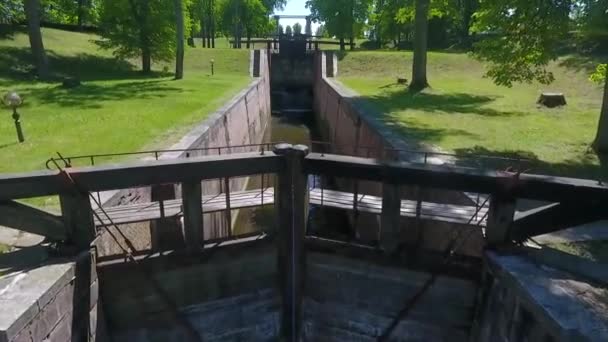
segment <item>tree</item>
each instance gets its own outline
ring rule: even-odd
[[[174,0],[174,4],[176,32],[176,58],[175,79],[183,79],[184,73],[184,42],[185,38],[184,29],[184,19],[183,4],[182,0]]]
[[[554,80],[554,76],[547,68],[549,62],[557,59],[559,45],[567,36],[572,24],[572,18],[575,18],[584,34],[603,33],[599,36],[606,36],[605,30],[608,25],[608,0],[584,0],[573,2],[569,0],[549,0],[538,2],[531,2],[527,0],[484,0],[476,16],[475,32],[492,33],[488,37],[475,45],[475,55],[481,60],[487,62],[489,66],[486,75],[491,78],[496,84],[510,87],[515,82],[528,82],[537,81],[543,84],[549,84]],[[604,83],[603,102],[596,137],[592,145],[598,153],[608,153],[608,81],[606,64],[598,65],[596,73],[591,77],[595,81]]]
[[[293,28],[293,34],[294,36],[298,36],[302,34],[302,26],[298,23],[297,22],[293,25],[292,30]]]
[[[308,19],[305,28],[305,35],[309,37],[312,36],[312,27],[310,19],[309,21]]]
[[[22,19],[23,15],[22,16],[23,10],[23,0],[3,0],[0,4],[0,24],[10,24],[15,23]]]
[[[294,36],[293,35],[292,27],[289,25],[287,25],[285,29],[285,36],[290,37]]]
[[[247,35],[248,41],[253,35],[262,34],[267,34],[272,28],[270,20],[268,16],[270,10],[264,6],[264,2],[260,0],[225,0],[220,3],[219,11],[221,14],[221,28],[225,35],[234,37],[234,48],[240,48],[243,34]]]
[[[596,73],[592,76],[592,80],[599,83],[602,82],[604,83],[604,90],[603,99],[600,117],[596,137],[593,143],[595,150],[599,152],[604,154],[608,153],[608,64],[602,64],[598,66]]]
[[[279,36],[281,36],[285,34],[284,28],[283,26],[279,24],[278,29]]]
[[[324,25],[320,25],[319,27],[318,25],[316,32],[315,31],[315,36],[320,37],[328,37],[328,35]]]
[[[45,80],[49,78],[49,65],[43,42],[40,24],[40,0],[24,0],[24,6],[28,29],[28,33],[32,54],[34,58],[37,74],[40,79]]]
[[[540,2],[525,0],[486,0],[481,3],[481,7],[476,16],[476,23],[473,28],[477,32],[482,33],[487,37],[474,45],[476,57],[488,64],[487,76],[491,78],[496,84],[511,87],[514,82],[528,82],[537,81],[543,84],[550,84],[554,79],[553,74],[546,69],[547,65],[558,57],[557,50],[559,44],[565,40],[570,26],[570,0],[545,0]]]
[[[100,24],[102,40],[96,42],[100,47],[113,50],[115,56],[121,58],[132,58],[141,57],[142,72],[150,73],[152,60],[169,61],[174,57],[176,41],[174,6],[171,2],[164,0],[103,0],[100,16]]]
[[[42,4],[43,20],[50,22],[64,24],[76,25],[81,31],[85,25],[96,25],[98,22],[98,4],[99,0],[42,0]]]
[[[324,22],[329,35],[336,36],[340,41],[340,49],[345,51],[345,39],[350,39],[351,45],[351,50],[354,46],[354,39],[359,33],[368,17],[371,1],[369,0],[335,0],[331,1],[323,0],[307,0],[306,5],[311,11],[311,15],[314,20]]]
[[[416,0],[415,12],[414,44],[412,74],[412,80],[409,88],[415,91],[419,91],[429,86],[427,78],[427,57],[428,35],[428,19],[430,7],[430,0]]]

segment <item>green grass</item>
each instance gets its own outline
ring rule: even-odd
[[[154,75],[144,77],[138,70],[136,61],[132,63],[113,59],[111,52],[99,50],[93,42],[98,36],[48,29],[43,29],[43,35],[53,72],[57,77],[74,76],[82,80],[83,84],[75,89],[63,89],[58,82],[46,83],[35,81],[32,74],[27,36],[22,32],[0,35],[0,94],[14,89],[24,96],[25,104],[20,110],[26,142],[17,145],[14,126],[8,110],[2,109],[0,117],[0,173],[25,171],[43,169],[45,161],[59,152],[66,156],[73,155],[136,151],[141,149],[167,147],[187,131],[243,88],[249,81],[249,51],[241,50],[188,48],[186,52],[184,80],[176,81],[162,69],[173,70],[173,65],[156,64]],[[210,61],[215,58],[215,76],[210,76]]]
[[[590,241],[586,242],[579,242],[569,243],[553,244],[547,245],[547,247],[554,248],[563,252],[566,253],[577,256],[597,262],[602,263],[608,264],[608,241]]]
[[[410,52],[360,51],[342,55],[339,68],[340,80],[380,110],[384,122],[398,132],[407,140],[436,146],[464,157],[473,154],[521,157],[532,160],[524,166],[529,172],[544,173],[593,178],[606,177],[607,173],[601,166],[600,160],[589,148],[597,127],[602,97],[602,88],[586,79],[594,61],[575,56],[566,57],[550,66],[557,80],[551,85],[529,84],[518,84],[511,88],[498,87],[489,79],[483,78],[484,66],[465,54],[430,52],[428,63],[428,76],[432,88],[420,93],[410,93],[405,86],[395,84],[397,76],[410,79],[412,56]],[[555,109],[538,108],[536,101],[541,91],[557,91],[565,93],[568,103],[566,107]]]

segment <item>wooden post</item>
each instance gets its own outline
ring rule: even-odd
[[[201,251],[204,236],[203,223],[202,194],[202,187],[200,181],[182,183],[183,219],[184,220],[183,229],[184,241],[189,252],[195,253]]]
[[[387,254],[393,254],[398,249],[400,234],[400,222],[401,218],[400,214],[401,204],[399,185],[387,181],[383,182],[382,199],[381,228],[380,241],[381,246]]]
[[[275,147],[274,153],[284,157],[284,167],[278,176],[278,183],[276,208],[278,223],[278,255],[279,287],[281,291],[282,304],[281,317],[281,341],[298,341],[301,331],[301,318],[302,302],[305,267],[304,239],[305,235],[307,211],[307,176],[303,172],[302,164],[305,157],[308,153],[308,147],[300,145],[294,147],[288,144],[280,144]]]
[[[67,228],[70,242],[77,247],[79,251],[89,250],[91,242],[96,238],[96,231],[90,199],[88,193],[84,193],[76,192],[60,195],[60,203],[63,219]]]
[[[486,233],[487,245],[494,246],[508,242],[509,230],[513,223],[516,206],[516,199],[512,198],[509,196],[494,194],[490,200],[489,212],[488,215]]]
[[[152,249],[156,251],[181,248],[183,239],[181,235],[181,224],[178,218],[174,217],[165,217],[164,201],[176,199],[175,184],[156,184],[151,186],[151,202],[159,202],[161,218],[150,222]]]

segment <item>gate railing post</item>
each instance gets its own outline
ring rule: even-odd
[[[382,188],[382,206],[380,231],[380,246],[388,254],[393,254],[398,248],[400,241],[400,225],[401,217],[400,213],[401,207],[400,188],[398,184],[388,179],[385,179]]]
[[[279,288],[281,292],[282,305],[281,314],[281,340],[298,342],[301,330],[301,317],[303,290],[305,271],[305,260],[304,239],[306,231],[307,211],[307,176],[303,171],[303,162],[308,152],[308,147],[300,145],[294,146],[287,144],[278,144],[273,151],[277,154],[284,157],[284,168],[278,175],[276,210],[277,214]]]
[[[493,194],[490,199],[486,230],[486,239],[489,246],[494,246],[507,243],[509,238],[509,231],[513,223],[516,207],[516,199],[506,194]]]

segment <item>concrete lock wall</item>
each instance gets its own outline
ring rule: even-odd
[[[120,263],[99,266],[99,273],[109,330],[114,342],[176,341],[191,341],[181,320],[188,320],[190,326],[201,336],[203,341],[275,341],[279,331],[280,296],[275,285],[278,278],[276,269],[277,259],[276,249],[272,242],[260,240],[249,243],[223,246],[217,250],[189,258],[181,256],[156,257],[142,261],[141,267],[145,268],[147,275],[134,271],[134,265]],[[165,290],[162,295],[147,277],[154,277],[157,286]]]
[[[84,341],[107,341],[107,331],[102,308],[102,303],[99,297],[99,281],[95,267],[90,266],[96,263],[88,251],[73,259],[55,259],[50,262],[3,277],[0,283],[0,342],[50,341],[55,342]]]
[[[207,118],[181,138],[179,142],[166,149],[170,150],[199,149],[209,149],[202,151],[175,152],[163,153],[158,157],[162,160],[192,157],[223,153],[248,152],[261,149],[258,147],[236,147],[219,150],[212,148],[219,147],[259,144],[264,142],[266,130],[270,123],[271,108],[270,95],[270,70],[267,52],[263,50],[256,50],[251,53],[250,70],[254,78],[248,86],[220,109]],[[138,250],[163,250],[176,248],[182,244],[180,224],[177,219],[165,219],[147,223],[140,223],[121,226]],[[180,186],[171,185],[130,189],[103,194],[102,199],[103,206],[108,207],[180,198]],[[222,213],[204,214],[204,239],[226,237],[237,215],[232,213],[232,222],[228,225],[226,215]],[[106,233],[98,245],[100,257],[124,253]],[[203,182],[203,195],[214,195],[225,191],[225,185],[219,180]],[[232,178],[229,186],[231,192],[244,190],[249,178]]]
[[[338,59],[336,53],[326,52],[316,53],[314,64],[314,99],[313,106],[319,130],[325,141],[331,143],[331,152],[363,157],[393,160],[397,159],[421,163],[425,162],[424,153],[413,153],[404,151],[415,151],[438,152],[430,147],[409,142],[385,125],[380,119],[382,115],[356,93],[344,86],[336,78],[338,70]],[[442,251],[448,244],[454,229],[464,228],[469,229],[473,228],[449,224],[424,221],[418,222],[414,219],[402,218],[402,234],[403,241],[409,245],[437,251]],[[460,192],[412,187],[401,187],[402,198],[449,204],[474,205],[473,201],[466,195]],[[380,216],[361,213],[355,218],[351,216],[351,223],[356,227],[359,238],[365,241],[375,241],[378,237]],[[345,191],[354,192],[355,184],[360,194],[382,196],[382,183],[361,181],[356,183],[352,180],[337,179],[338,186]],[[483,245],[482,229],[477,229],[460,248],[459,253],[474,256],[481,256]],[[426,158],[427,163],[440,164],[447,162],[430,154]]]

